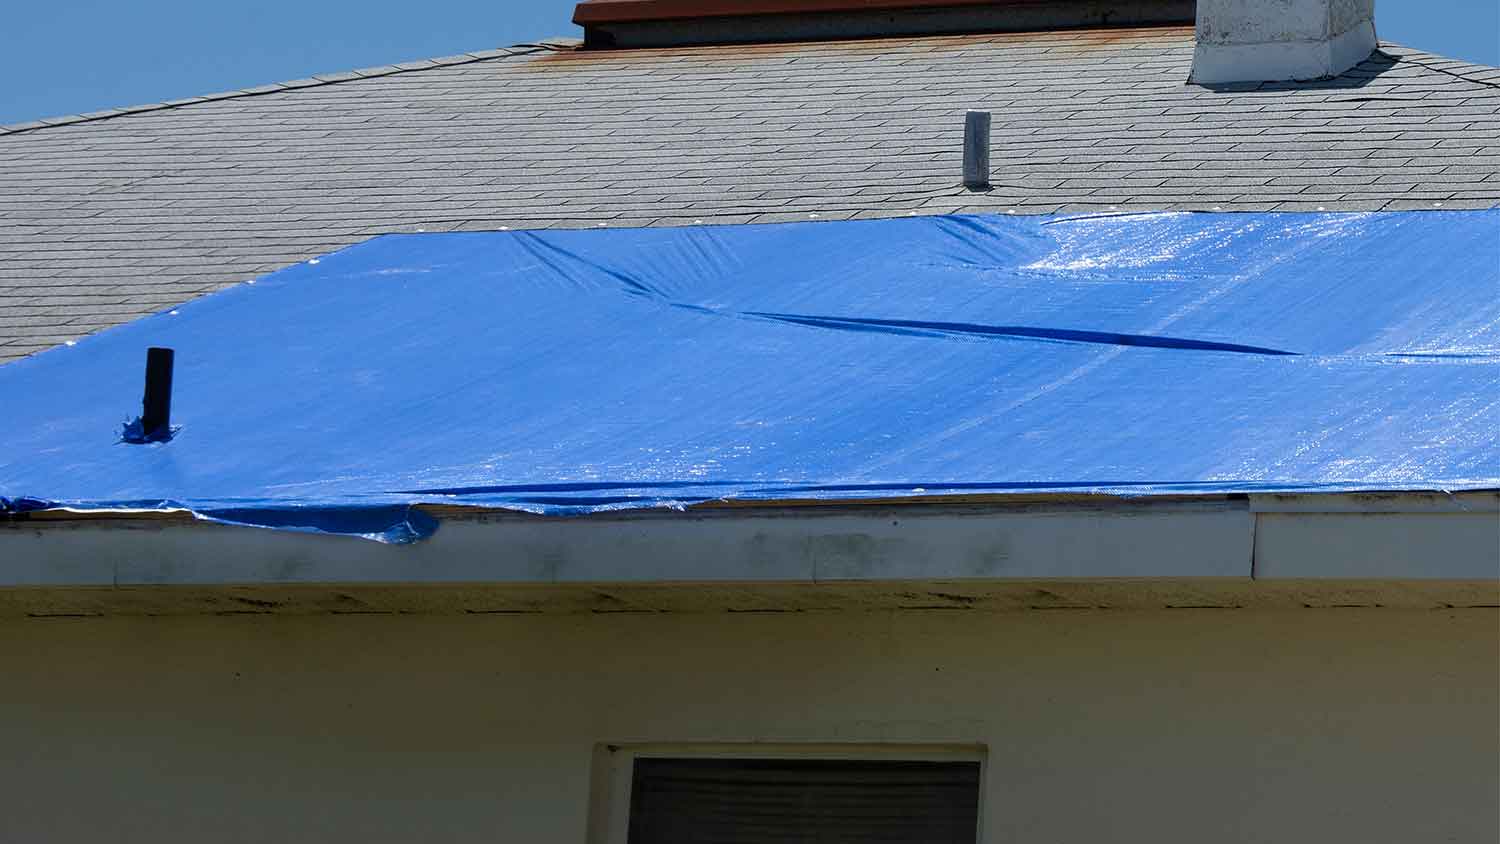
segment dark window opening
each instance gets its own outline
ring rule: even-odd
[[[978,762],[854,760],[676,758],[637,758],[634,763],[628,844],[711,844],[715,842],[755,844],[846,842],[889,842],[893,844],[974,844],[977,838],[980,770]]]

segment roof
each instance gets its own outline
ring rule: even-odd
[[[1333,210],[1490,207],[1500,201],[1500,71],[1390,46],[1333,81],[1203,88],[1185,85],[1193,49],[1191,28],[1154,28],[627,51],[579,51],[557,46],[503,50],[342,74],[141,108],[7,127],[0,136],[0,360],[11,360],[383,233],[764,222],[966,212],[1032,213],[1120,209]],[[959,187],[963,112],[972,107],[993,111],[992,192],[972,194]]]
[[[1,509],[190,510],[201,518],[410,541],[432,529],[411,505],[446,504],[563,515],[732,501],[762,504],[962,500],[1048,493],[1137,498],[1292,493],[1492,490],[1500,487],[1500,399],[1493,392],[1500,355],[1500,211],[1277,214],[962,215],[777,225],[394,235],[377,238],[0,370],[9,434],[0,462]],[[175,438],[137,445],[118,442],[119,423],[139,406],[141,350],[151,345],[177,349]]]

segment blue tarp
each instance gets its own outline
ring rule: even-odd
[[[182,509],[222,521],[409,541],[434,529],[414,503],[470,504],[560,515],[731,499],[857,499],[1047,491],[1139,495],[1284,491],[1457,490],[1500,487],[1500,212],[1107,215],[1080,217],[953,216],[756,226],[389,235],[0,368],[0,399],[8,423],[0,470],[5,508]],[[156,344],[177,350],[173,439],[140,445],[121,442],[121,424],[140,411],[145,348]]]

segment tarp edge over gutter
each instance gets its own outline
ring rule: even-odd
[[[1112,507],[1074,502],[1014,507],[916,505],[709,511],[667,514],[638,511],[565,519],[477,511],[467,518],[454,518],[427,542],[399,547],[277,531],[228,532],[205,525],[145,519],[37,520],[0,526],[0,587],[126,586],[226,586],[238,584],[449,584],[754,583],[815,584],[874,581],[1016,581],[1032,579],[1297,578],[1500,581],[1500,494],[1489,492],[1451,496],[1406,495],[1373,499],[1362,509],[1359,495],[1315,505],[1307,496],[1276,511],[1259,511],[1246,499],[1116,502]]]
[[[1315,513],[1332,501],[1335,513],[1351,510],[1347,496],[1356,494],[1361,502],[1385,501],[1384,506],[1403,511],[1400,502],[1414,495],[1453,499],[1454,494],[1500,491],[1500,481],[1491,484],[1445,488],[1367,488],[1355,484],[1300,488],[1269,484],[1262,490],[1246,484],[1153,484],[1147,489],[1042,484],[1028,485],[993,485],[977,484],[955,487],[890,484],[876,487],[816,487],[808,497],[758,497],[752,489],[737,497],[708,498],[689,494],[672,497],[660,494],[647,501],[630,494],[578,502],[574,491],[572,502],[535,497],[511,501],[492,495],[418,495],[399,502],[344,506],[226,502],[219,506],[193,507],[170,501],[96,505],[86,502],[54,502],[25,498],[10,500],[0,497],[0,517],[25,518],[34,513],[129,517],[184,514],[209,523],[361,538],[400,546],[432,537],[441,523],[430,511],[439,507],[569,518],[625,512],[668,513],[719,507],[770,510],[789,507],[854,508],[927,506],[1001,506],[1049,499],[1107,507],[1119,502],[1159,499],[1207,501],[1254,496],[1255,509],[1265,511],[1294,506]],[[891,498],[881,495],[899,487],[901,493]]]

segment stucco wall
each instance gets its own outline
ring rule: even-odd
[[[1235,610],[970,612],[414,617],[391,616],[36,619],[0,622],[0,841],[585,841],[593,760],[598,742],[717,741],[983,743],[988,753],[983,813],[986,840],[999,842],[1495,841],[1500,783],[1500,647],[1494,610],[1416,611],[1354,609],[1252,612]]]

